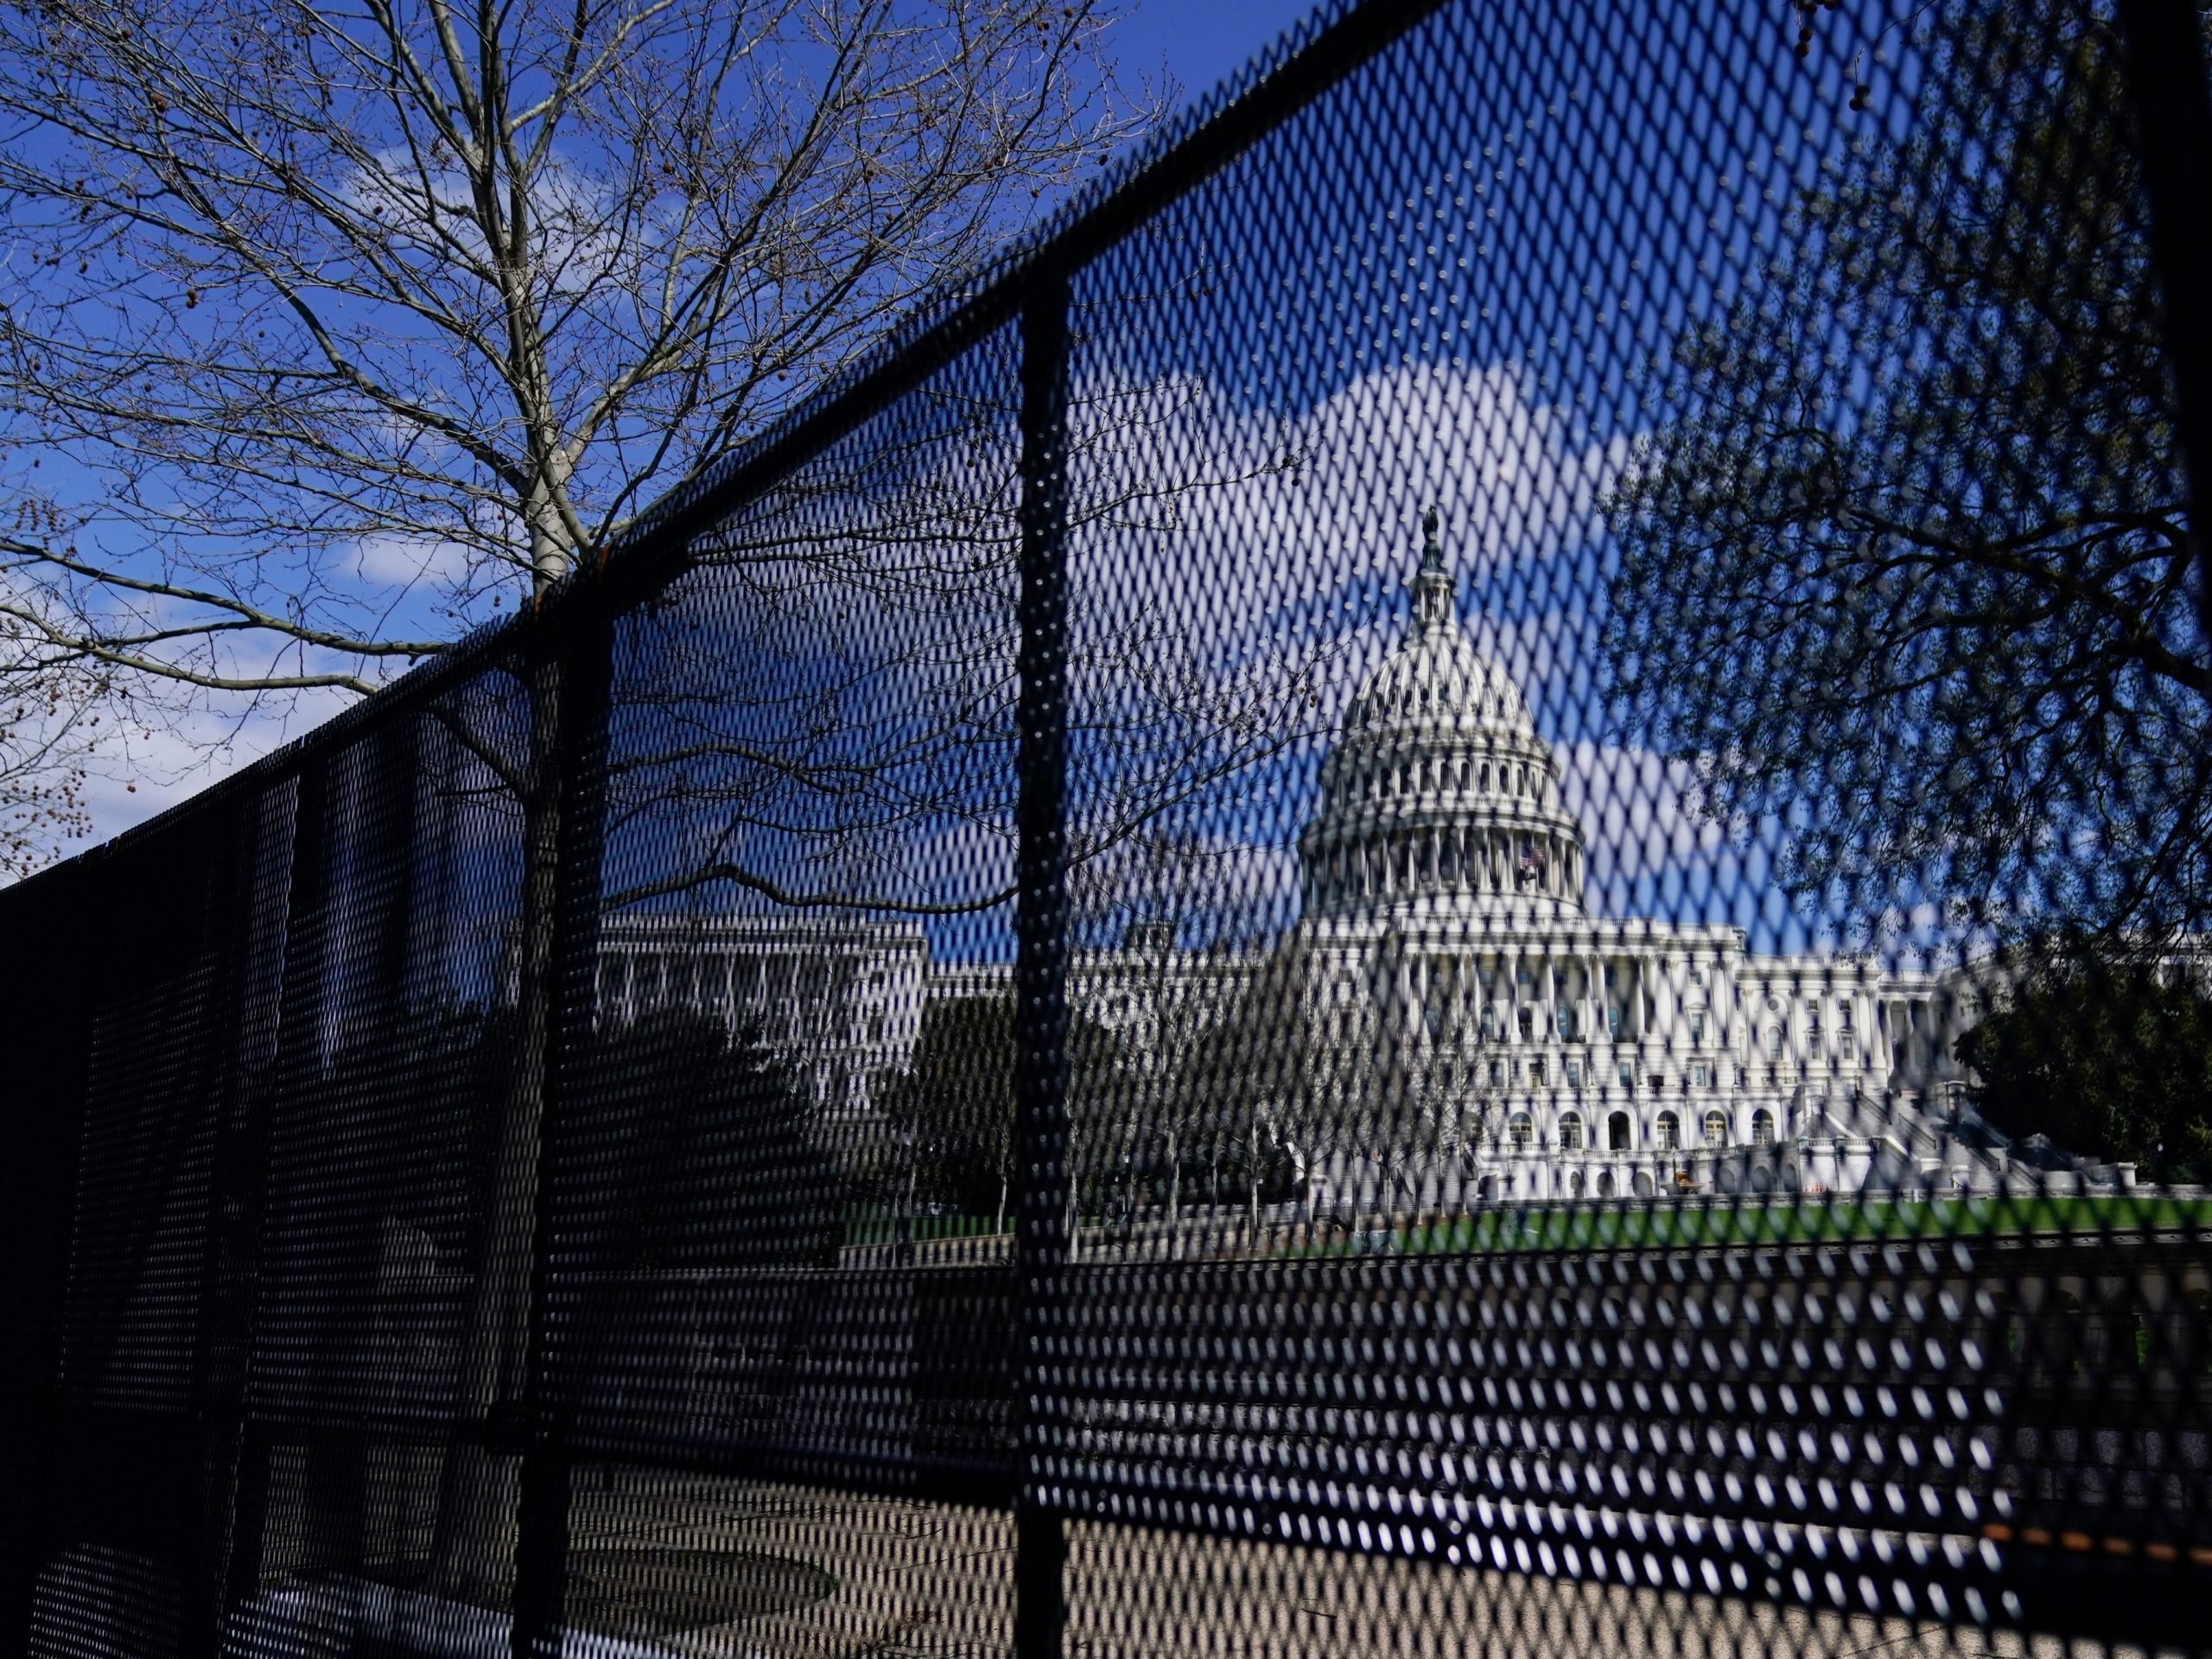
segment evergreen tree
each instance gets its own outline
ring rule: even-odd
[[[1646,438],[1605,503],[1621,557],[1603,639],[1629,734],[1693,766],[1695,808],[1738,834],[1777,833],[1777,872],[1799,900],[1872,934],[1935,902],[1952,925],[2020,939],[2063,930],[2113,939],[2202,928],[2212,915],[2212,677],[2199,627],[2191,541],[2120,42],[2109,12],[2049,0],[1923,13],[1904,50],[1923,70],[1913,107],[1865,126],[1788,216],[1783,252],[1679,342],[1648,403],[1672,416]]]
[[[2137,1164],[2146,1177],[2171,1182],[2212,1179],[2212,1001],[2193,981],[2137,965],[2077,965],[2045,970],[2014,994],[2002,1007],[1961,1036],[1954,1047],[1958,1059],[1980,1077],[1976,1103],[1988,1122],[2016,1138],[2041,1133],[2071,1152]]]

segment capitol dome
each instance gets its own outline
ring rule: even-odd
[[[1433,510],[1427,516],[1424,550],[1412,585],[1413,616],[1406,639],[1365,677],[1348,705],[1340,740],[1320,769],[1320,807],[1300,839],[1306,914],[1318,918],[1381,918],[1393,914],[1473,913],[1533,917],[1582,914],[1582,840],[1580,827],[1563,805],[1552,750],[1538,734],[1522,692],[1499,666],[1479,652],[1459,624]]]

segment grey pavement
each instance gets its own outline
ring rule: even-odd
[[[1580,1583],[1429,1563],[1084,1523],[1071,1529],[1069,1659],[1192,1655],[1213,1659],[1350,1659],[1463,1655],[1516,1659],[1603,1659],[1611,1655],[1710,1659],[1781,1656],[2049,1659],[2133,1650],[1825,1612],[1748,1599]],[[578,1492],[572,1537],[594,1557],[630,1548],[706,1573],[721,1590],[660,1583],[702,1614],[720,1593],[731,1617],[656,1634],[652,1643],[682,1659],[750,1659],[750,1656],[958,1656],[1006,1654],[1011,1639],[1013,1545],[1011,1520],[995,1512],[737,1482],[624,1474],[612,1491]],[[823,1575],[802,1581],[787,1565],[797,1561]],[[808,1581],[828,1594],[779,1593]]]

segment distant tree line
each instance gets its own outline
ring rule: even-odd
[[[1295,1191],[1295,1167],[1279,1136],[1253,1131],[1246,1093],[1200,1054],[1199,1033],[1180,1031],[1139,1046],[1078,1011],[1070,1020],[1068,1107],[1073,1137],[1077,1210],[1084,1216],[1115,1217],[1147,1207],[1165,1211],[1199,1198],[1214,1205],[1278,1202]],[[1015,1192],[1019,1108],[1014,1085],[1017,1013],[1011,995],[978,995],[932,1001],[924,1010],[910,1063],[883,1078],[876,1097],[885,1119],[870,1185],[890,1205],[940,1206],[1004,1224]],[[1174,1064],[1164,1065],[1154,1049],[1164,1043]]]

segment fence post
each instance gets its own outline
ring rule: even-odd
[[[1043,1484],[1039,1431],[1054,1379],[1053,1353],[1070,1253],[1067,1148],[1065,824],[1067,696],[1067,285],[1065,276],[1050,269],[1038,273],[1023,311],[1017,735],[1016,1071],[1021,1182],[1016,1233],[1017,1325],[1016,1409],[1020,1434],[1016,1474],[1014,1650],[1018,1659],[1058,1659],[1065,1623],[1065,1530]]]
[[[544,1152],[557,1144],[560,1121],[571,1096],[582,1049],[591,1039],[594,1018],[605,811],[606,758],[613,632],[599,593],[588,591],[573,600],[551,645],[562,663],[556,714],[557,845],[545,1095],[540,1122],[540,1161],[535,1189],[523,1411],[524,1441],[520,1468],[512,1650],[518,1659],[563,1652],[569,1539],[570,1466],[565,1402],[548,1385],[546,1352],[550,1296],[550,1249],[557,1217],[556,1169]]]
[[[2197,568],[2199,624],[2204,637],[2212,641],[2212,555],[2202,515],[2212,497],[2212,110],[2197,7],[2189,0],[2120,0],[2118,13],[2125,43],[2126,79],[2136,121],[2153,262],[2162,298],[2163,340],[2176,401],[2178,432],[2190,504],[2190,534]]]

